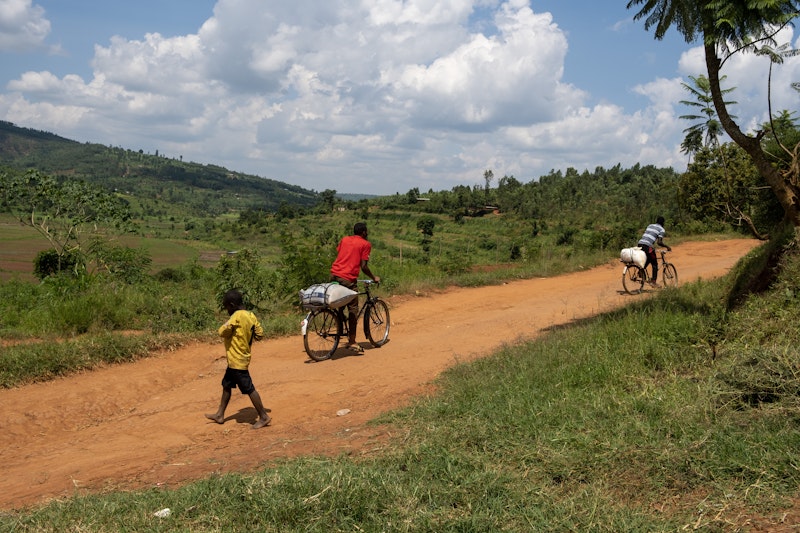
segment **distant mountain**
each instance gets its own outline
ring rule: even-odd
[[[60,179],[79,179],[102,186],[127,197],[145,214],[181,213],[199,216],[206,216],[248,209],[275,211],[283,204],[299,207],[309,207],[319,203],[319,193],[278,181],[232,171],[213,165],[204,165],[126,149],[90,143],[81,143],[46,132],[19,127],[10,122],[0,121],[0,166],[23,171],[33,169]]]

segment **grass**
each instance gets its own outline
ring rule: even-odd
[[[508,346],[490,357],[454,367],[441,376],[436,393],[374,422],[391,426],[395,438],[387,448],[357,457],[311,457],[273,462],[257,473],[216,476],[172,490],[155,489],[72,498],[33,509],[0,515],[0,531],[245,531],[284,532],[379,531],[416,532],[575,531],[741,531],[768,524],[791,527],[780,521],[797,496],[800,474],[795,464],[800,435],[797,357],[800,284],[800,256],[795,248],[775,263],[781,266],[770,290],[739,299],[736,307],[726,307],[732,289],[751,264],[762,262],[769,248],[763,246],[726,279],[692,284],[570,327],[558,328],[532,342]],[[170,507],[172,516],[158,519],[152,513]]]
[[[11,388],[26,384],[48,380],[82,371],[91,370],[107,364],[116,364],[133,361],[148,356],[154,351],[165,350],[182,346],[189,340],[186,336],[175,334],[144,335],[115,333],[104,333],[96,335],[71,339],[60,342],[27,342],[7,347],[0,352],[0,388]]]

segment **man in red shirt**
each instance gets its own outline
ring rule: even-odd
[[[353,290],[357,290],[357,279],[361,271],[377,283],[380,283],[380,277],[374,275],[370,270],[368,265],[371,249],[371,245],[367,238],[368,230],[365,222],[359,222],[354,225],[353,235],[342,238],[337,248],[338,254],[331,268],[331,276],[333,281]],[[349,341],[346,348],[361,354],[364,349],[355,341],[358,315],[358,298],[354,298],[348,305]]]

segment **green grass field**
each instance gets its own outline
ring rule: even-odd
[[[19,279],[27,281],[33,281],[33,262],[39,252],[50,248],[48,241],[35,230],[5,215],[0,217],[0,280]],[[174,267],[195,260],[205,267],[213,267],[225,251],[219,247],[198,241],[167,238],[148,238],[132,236],[122,236],[113,238],[125,246],[145,249],[153,259],[152,268],[154,272],[169,267]]]

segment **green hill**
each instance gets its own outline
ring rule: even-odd
[[[0,166],[18,170],[36,170],[60,179],[78,178],[135,199],[143,215],[154,215],[167,213],[206,216],[247,209],[253,209],[274,212],[283,204],[299,207],[308,207],[319,203],[319,196],[316,192],[285,183],[229,170],[220,166],[199,164],[131,150],[91,143],[81,143],[46,132],[20,127],[5,121],[0,121]]]

